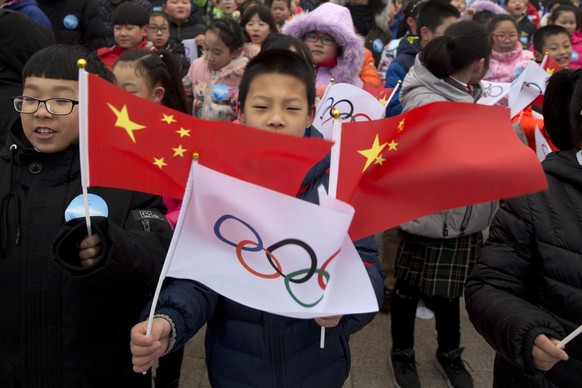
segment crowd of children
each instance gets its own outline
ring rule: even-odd
[[[510,119],[524,132],[528,145],[535,150],[535,130],[539,129],[557,155],[544,166],[552,185],[548,194],[506,201],[499,212],[497,201],[454,209],[413,220],[389,231],[393,239],[378,246],[381,252],[395,251],[385,259],[393,278],[385,282],[373,236],[355,242],[373,286],[382,310],[391,312],[392,342],[386,345],[395,384],[403,388],[421,387],[416,367],[413,330],[417,305],[421,299],[435,312],[438,348],[434,364],[452,388],[473,387],[473,380],[461,356],[459,299],[466,289],[469,315],[475,326],[496,351],[494,384],[533,386],[563,385],[581,377],[582,341],[556,352],[551,346],[582,323],[580,312],[567,312],[564,299],[574,304],[582,290],[582,266],[573,235],[556,219],[551,233],[537,215],[578,214],[561,202],[576,203],[579,190],[564,188],[572,182],[552,169],[579,169],[582,132],[582,63],[582,17],[578,2],[555,0],[547,4],[518,0],[336,0],[328,1],[298,0],[102,0],[97,29],[93,18],[91,41],[78,38],[88,23],[83,15],[72,12],[56,22],[48,1],[24,12],[23,1],[0,1],[2,12],[19,11],[57,31],[64,27],[78,36],[54,46],[35,48],[27,64],[19,61],[20,84],[4,84],[2,75],[16,71],[0,61],[0,87],[20,92],[0,110],[0,116],[17,120],[0,130],[0,183],[0,372],[0,387],[150,387],[152,374],[141,375],[159,363],[154,379],[156,388],[178,387],[184,343],[207,324],[206,358],[210,381],[213,387],[252,386],[342,386],[349,373],[348,337],[373,319],[373,313],[303,320],[286,318],[243,306],[192,280],[170,280],[164,285],[151,335],[146,335],[146,322],[139,322],[155,286],[181,206],[181,198],[163,198],[121,190],[94,189],[110,206],[108,217],[94,218],[95,233],[88,237],[83,220],[63,221],[63,210],[80,191],[78,139],[78,89],[76,59],[86,58],[87,70],[140,97],[205,120],[221,120],[302,137],[322,137],[313,123],[316,104],[332,81],[362,87],[396,88],[386,107],[386,118],[435,101],[476,103],[483,94],[483,81],[512,83],[532,60],[544,65],[550,57],[556,65],[542,106],[537,100]],[[298,197],[317,203],[317,186],[328,184],[328,157],[311,170]],[[542,245],[549,244],[568,264],[568,293],[555,285],[551,252]],[[491,317],[483,301],[493,296],[508,300],[532,315],[498,321],[510,308],[499,302]],[[157,214],[162,221],[144,229],[139,221],[141,209]],[[319,349],[320,327],[329,328],[325,349]],[[520,270],[539,274],[527,285]],[[492,238],[485,243],[486,232],[493,220]]]

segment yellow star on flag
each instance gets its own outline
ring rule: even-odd
[[[185,152],[188,150],[184,148],[182,148],[182,145],[180,145],[176,148],[172,148],[172,149],[174,152],[174,157],[178,156],[183,157]]]
[[[382,155],[378,155],[376,158],[374,163],[377,164],[378,164],[382,165],[383,163],[386,159],[383,158]]]
[[[549,75],[553,75],[555,71],[555,69],[553,68],[547,68],[546,71]]]
[[[177,121],[174,119],[174,115],[169,115],[163,114],[163,119],[162,117],[161,121],[165,121],[168,124],[170,124]]]
[[[181,138],[185,136],[191,137],[190,136],[190,131],[192,131],[187,129],[181,128],[179,128],[181,129],[175,132],[181,135],[180,136]]]
[[[382,98],[378,99],[378,101],[379,101],[381,105],[385,106],[386,105],[388,101],[385,94],[384,94]]]
[[[133,131],[138,130],[145,128],[145,126],[136,123],[130,120],[128,114],[126,104],[122,108],[120,112],[112,105],[108,103],[108,106],[113,112],[117,117],[117,122],[116,120],[115,126],[125,129],[127,133],[133,142],[136,143],[135,137],[134,136]]]
[[[397,148],[398,143],[397,143],[393,140],[388,144],[389,147],[389,151],[394,150],[396,151],[397,150],[396,146]]]
[[[164,158],[159,158],[159,159],[154,157],[154,161],[153,164],[157,166],[161,169],[163,169],[161,168],[168,165],[164,162]]]
[[[404,129],[405,119],[401,119],[403,120],[399,122],[398,128],[398,132],[402,132]]]
[[[366,171],[367,168],[375,161],[387,144],[387,143],[380,145],[379,142],[379,138],[377,134],[373,144],[370,149],[363,150],[359,150],[358,153],[359,153],[367,158],[367,160],[362,172]]]

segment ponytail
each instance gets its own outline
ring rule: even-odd
[[[575,70],[565,69],[554,73],[550,78],[547,85],[544,97],[543,112],[545,129],[553,143],[561,150],[577,150],[581,148],[582,140],[582,118],[581,114],[582,106],[582,69]]]
[[[435,38],[428,43],[426,47],[422,50],[419,57],[424,66],[434,75],[439,78],[446,78],[453,74],[469,67],[475,61],[484,58],[488,67],[491,54],[491,42],[489,34],[486,27],[474,21],[467,20],[461,21],[448,27],[443,36]]]

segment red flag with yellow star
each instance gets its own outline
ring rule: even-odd
[[[447,209],[520,195],[525,193],[545,190],[548,185],[536,155],[520,141],[512,128],[507,108],[463,103],[439,102],[426,105],[394,117],[373,121],[342,124],[337,189],[337,198],[352,204],[356,210],[350,229],[350,236],[353,240],[385,230],[411,220]]]
[[[181,198],[185,189],[193,153],[199,154],[200,163],[212,169],[249,182],[287,194],[295,196],[307,171],[330,151],[331,143],[320,139],[300,138],[247,127],[227,122],[201,120],[135,96],[95,76],[81,71],[80,84],[80,98],[80,143],[84,186],[99,186],[119,188]]]

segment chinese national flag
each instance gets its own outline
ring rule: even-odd
[[[560,65],[559,65],[553,57],[547,54],[543,58],[541,66],[550,76],[561,69]],[[543,93],[542,95],[541,95],[536,98],[533,103],[537,105],[543,105],[544,97]]]
[[[395,88],[385,88],[381,86],[377,87],[368,83],[363,83],[363,89],[370,94],[376,98],[382,105],[386,105],[394,89]]]
[[[547,183],[539,162],[535,154],[519,140],[511,126],[508,108],[449,102],[439,102],[423,106],[398,116],[376,121],[342,124],[337,191],[337,198],[352,204],[356,211],[350,230],[350,237],[355,240],[390,228],[411,220],[447,209],[520,195],[547,189]]]
[[[307,171],[330,151],[331,143],[320,139],[299,138],[251,128],[227,122],[201,120],[132,95],[94,75],[80,71],[80,137],[81,159],[84,185],[121,188],[178,198],[182,198],[187,181],[193,153],[198,152],[200,164],[226,174],[276,191],[295,196]]]

